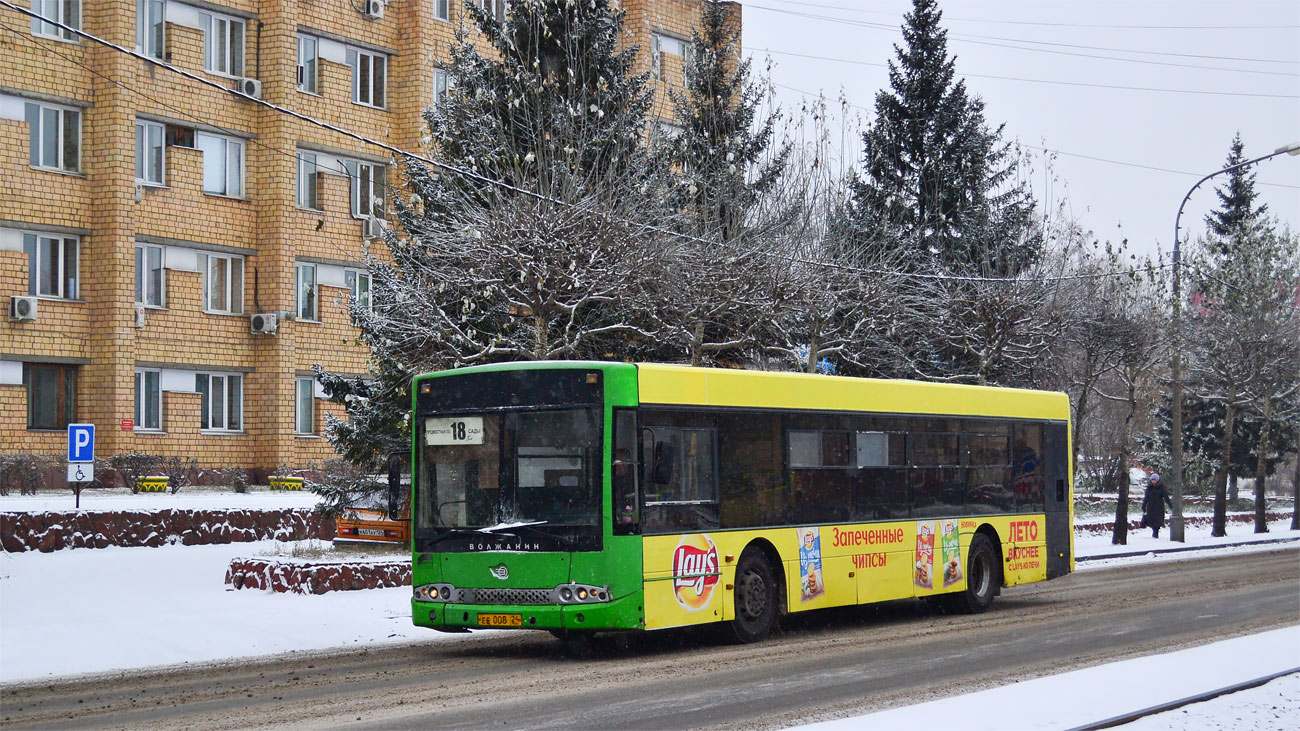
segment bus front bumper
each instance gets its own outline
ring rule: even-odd
[[[459,631],[478,629],[521,629],[587,631],[633,630],[645,628],[642,593],[636,593],[610,602],[564,605],[473,605],[434,602],[411,601],[413,625],[442,630]]]

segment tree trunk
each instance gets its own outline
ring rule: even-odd
[[[1220,466],[1215,476],[1215,490],[1212,529],[1211,536],[1216,537],[1226,536],[1227,481],[1231,466],[1231,448],[1234,429],[1235,407],[1230,397],[1226,404],[1224,425],[1223,444],[1220,455]]]
[[[534,355],[537,360],[545,360],[549,351],[549,318],[545,317],[540,314],[534,314],[534,321],[535,332]]]
[[[810,339],[809,343],[808,360],[806,368],[806,372],[810,374],[816,373],[816,366],[819,356],[819,350],[820,346],[817,338],[815,336]]]
[[[691,351],[690,362],[692,366],[699,367],[703,365],[703,355],[704,325],[703,321],[698,321],[693,330],[693,337],[690,346]]]
[[[1255,533],[1267,533],[1265,483],[1266,485],[1267,447],[1269,443],[1272,408],[1271,400],[1265,399],[1263,414],[1263,422],[1259,444],[1256,449],[1257,457],[1254,494],[1255,502]]]
[[[1238,483],[1238,477],[1230,472],[1229,471],[1228,482],[1228,500],[1229,504],[1235,503],[1239,500]]]
[[[1290,530],[1300,530],[1300,440],[1298,440],[1296,456],[1296,465],[1295,472],[1293,476],[1293,513],[1290,526]]]

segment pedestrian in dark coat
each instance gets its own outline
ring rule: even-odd
[[[1154,538],[1158,538],[1160,529],[1164,526],[1166,505],[1172,510],[1172,505],[1159,474],[1153,473],[1146,488],[1142,505],[1146,526],[1152,529]]]

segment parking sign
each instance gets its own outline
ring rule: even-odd
[[[83,462],[94,462],[94,434],[95,426],[91,424],[68,424],[68,462],[72,463]]]

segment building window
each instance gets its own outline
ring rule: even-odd
[[[320,210],[318,194],[318,180],[319,172],[317,164],[317,155],[314,153],[298,151],[298,158],[296,203],[299,208],[314,210]]]
[[[164,184],[164,126],[158,123],[141,120],[135,121],[136,146],[136,178],[140,183],[160,186]]]
[[[79,170],[79,154],[81,139],[81,112],[75,109],[28,102],[25,106],[25,117],[30,129],[29,160],[31,166],[73,172]]]
[[[76,299],[78,294],[79,250],[79,240],[75,237],[53,236],[35,233],[23,233],[23,245],[28,263],[29,286],[28,294],[42,297]]]
[[[449,86],[448,82],[449,78],[446,70],[442,68],[435,68],[433,80],[433,104],[436,109],[443,105]]]
[[[200,254],[199,259],[201,269],[203,273],[203,303],[205,311],[220,314],[242,314],[243,280],[244,261],[242,256],[230,255]]]
[[[349,160],[343,163],[350,179],[351,199],[351,211],[353,216],[363,218],[372,216],[383,217],[385,194],[385,165]]]
[[[353,301],[366,310],[371,310],[371,277],[368,271],[349,269],[345,271],[345,281]]]
[[[242,431],[242,376],[235,374],[198,373],[196,377],[196,389],[200,395],[200,429],[210,431]]]
[[[243,197],[244,143],[240,140],[196,131],[195,138],[197,148],[203,152],[203,188],[205,193],[234,197]]]
[[[385,54],[367,51],[355,48],[348,48],[346,54],[346,62],[352,70],[352,100],[356,103],[379,108],[385,107],[386,65],[387,58]]]
[[[450,0],[434,0],[434,15],[436,19],[450,22]]]
[[[135,303],[159,307],[163,306],[164,279],[163,250],[162,246],[137,244],[135,248],[136,275],[135,280]]]
[[[25,363],[23,367],[23,383],[27,392],[27,429],[65,429],[69,423],[75,423],[75,396],[76,368],[71,366],[31,363]]]
[[[158,59],[164,59],[164,32],[165,24],[163,0],[137,0],[136,51]]]
[[[314,378],[297,378],[295,392],[295,431],[300,434],[314,434]]]
[[[204,56],[205,70],[226,76],[239,77],[244,76],[244,57],[245,21],[239,18],[208,12],[200,12],[200,24],[204,34]]]
[[[299,34],[298,39],[297,84],[298,90],[311,93],[317,93],[318,56],[318,41],[314,36]]]
[[[663,54],[679,56],[683,71],[683,77],[680,82],[684,83],[684,69],[690,58],[691,48],[690,42],[676,37],[658,33],[653,33],[652,38],[652,62],[654,78],[664,81],[670,80],[662,62]]]
[[[301,320],[318,321],[317,273],[316,264],[298,263],[296,267],[296,305],[297,319]]]
[[[42,18],[60,23],[66,26],[77,29],[81,29],[81,0],[32,0],[32,11]],[[33,18],[31,23],[32,33],[41,36],[65,40],[76,40],[76,34],[71,31],[60,28],[52,23]]]
[[[136,430],[161,430],[161,409],[160,370],[136,370],[135,375],[135,401],[134,422]]]

